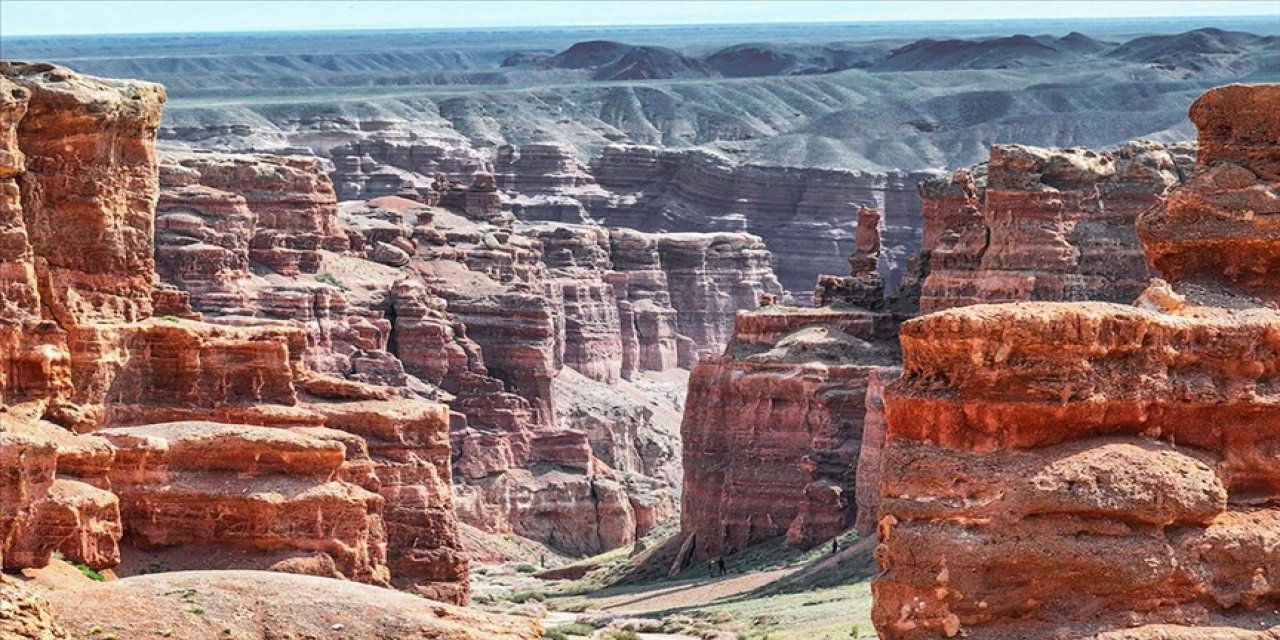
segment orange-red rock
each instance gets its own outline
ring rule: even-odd
[[[1280,93],[1275,86],[1213,89],[1191,109],[1205,149],[1195,173],[1137,222],[1143,248],[1155,268],[1173,283],[1155,282],[1132,307],[1106,303],[1035,303],[975,306],[928,315],[902,325],[904,376],[888,388],[878,556],[883,572],[873,585],[875,624],[882,637],[910,639],[967,636],[990,638],[1063,637],[1115,638],[1267,637],[1279,606],[1280,462],[1272,446],[1280,434],[1280,311],[1271,305],[1280,282],[1264,276],[1280,243],[1265,220],[1248,215],[1252,195],[1274,191],[1274,119],[1258,115],[1280,111]],[[1251,260],[1220,257],[1229,245]]]
[[[190,293],[217,316],[233,316],[256,242],[247,232],[257,223],[291,236],[282,255],[343,251],[350,239],[337,225],[331,187],[312,161],[199,159],[225,168],[191,180],[191,164],[169,171],[176,186],[161,233],[172,253],[161,252],[162,269],[178,282],[190,277],[192,292],[157,286],[153,244],[157,183],[154,137],[165,93],[158,85],[90,78],[53,65],[2,62],[4,98],[0,102],[0,213],[5,242],[0,258],[0,327],[0,466],[6,495],[0,510],[0,556],[6,568],[43,567],[53,552],[100,570],[122,562],[120,546],[212,550],[199,558],[205,568],[236,562],[232,548],[287,569],[328,566],[330,573],[368,582],[397,584],[436,598],[465,603],[469,588],[452,508],[448,408],[384,387],[326,376],[307,369],[315,335],[296,326],[251,319],[252,310],[221,326],[193,320]],[[238,188],[237,196],[199,183]],[[262,290],[257,302],[282,305]],[[290,553],[315,559],[277,560]],[[166,317],[151,317],[153,301]],[[191,242],[207,245],[187,255]]]

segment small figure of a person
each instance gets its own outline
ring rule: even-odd
[[[713,577],[716,575],[716,568],[717,564],[716,562],[716,558],[708,558],[708,565],[709,575]]]
[[[723,557],[719,557],[717,560],[717,567],[721,576],[727,575],[726,563]]]
[[[833,539],[831,545],[831,554],[833,555],[837,554],[839,547],[838,539]]]

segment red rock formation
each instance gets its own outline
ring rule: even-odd
[[[468,596],[466,560],[461,555],[452,506],[447,409],[382,387],[317,375],[305,366],[309,333],[288,326],[221,327],[175,317],[149,318],[153,304],[190,318],[187,292],[155,287],[153,241],[157,180],[154,135],[165,93],[157,85],[90,78],[50,65],[0,63],[5,99],[0,102],[0,206],[8,240],[0,257],[4,306],[0,462],[7,495],[0,510],[0,555],[6,568],[43,567],[54,550],[97,569],[111,568],[121,561],[118,543],[148,547],[238,548],[266,556],[287,550],[328,556],[329,564],[351,579],[383,583],[388,579],[387,547],[393,582],[439,598],[465,603]],[[198,203],[197,213],[171,210],[160,235],[175,238],[161,253],[165,271],[180,281],[189,275],[198,298],[221,314],[231,308],[217,293],[236,297],[261,233],[250,236],[254,224],[274,228],[285,256],[346,249],[348,238],[337,226],[327,181],[310,161],[230,161],[210,156],[166,172],[177,182],[172,202]],[[221,166],[192,182],[193,166]],[[206,567],[224,556],[215,552],[200,559]]]
[[[300,272],[316,273],[320,266],[319,250],[342,251],[348,247],[348,239],[339,224],[333,185],[318,165],[318,159],[299,156],[240,156],[208,153],[178,154],[166,155],[166,183],[176,186],[201,185],[207,188],[234,195],[229,200],[243,199],[250,217],[215,204],[215,210],[205,212],[216,219],[215,233],[227,234],[228,249],[235,250],[247,239],[250,259],[284,275],[294,275]],[[175,194],[166,205],[181,207],[187,203]]]
[[[736,551],[783,534],[793,546],[811,547],[849,529],[855,519],[855,473],[867,410],[868,377],[877,372],[888,374],[896,363],[895,348],[883,338],[892,333],[893,318],[859,309],[801,309],[773,306],[738,316],[736,337],[720,358],[704,358],[692,372],[682,429],[685,475],[681,522],[684,537],[696,537],[697,553],[715,556]]]
[[[887,385],[901,375],[901,368],[895,367],[886,371],[876,370],[868,376],[866,391],[866,414],[864,419],[859,453],[855,471],[855,495],[856,511],[855,526],[860,536],[869,537],[875,534],[880,513],[880,487],[883,470],[882,451],[887,425],[884,412],[884,391]]]
[[[1140,297],[1138,308],[1105,303],[984,305],[934,314],[903,324],[904,375],[886,393],[887,419],[878,557],[884,573],[873,585],[875,624],[885,638],[984,637],[1252,637],[1275,632],[1280,539],[1280,469],[1268,446],[1280,433],[1280,310],[1258,306],[1275,297],[1276,280],[1232,266],[1259,265],[1265,274],[1280,246],[1269,219],[1248,214],[1256,201],[1275,201],[1275,119],[1257,115],[1280,110],[1280,91],[1273,86],[1216,88],[1191,109],[1206,149],[1194,174],[1137,222],[1150,261],[1175,285],[1158,282]],[[1226,245],[1246,254],[1240,262],[1220,257]]]
[[[820,277],[814,295],[814,307],[822,307],[838,303],[870,309],[878,309],[884,306],[885,285],[880,272],[881,232],[884,223],[879,211],[865,206],[859,210],[857,233],[854,252],[849,258],[851,276],[840,278],[824,275]]]
[[[656,239],[652,235],[621,229],[610,229],[610,257],[615,271],[604,277],[612,285],[620,321],[622,346],[622,377],[630,379],[636,371],[664,371],[678,366],[677,334],[678,324],[666,273],[663,269]]]
[[[1273,184],[1280,180],[1280,147],[1275,140],[1280,128],[1273,110],[1279,101],[1280,89],[1273,85],[1254,86],[1233,85],[1206,93],[1191,107],[1190,116],[1201,132],[1200,169],[1169,196],[1164,207],[1143,216],[1137,229],[1151,265],[1172,281],[1187,282],[1223,280],[1233,288],[1278,304],[1276,281],[1280,279],[1280,256],[1275,248],[1280,236],[1280,204]],[[1189,235],[1189,225],[1198,233]]]
[[[688,337],[696,350],[720,351],[734,334],[734,316],[738,310],[755,308],[762,294],[780,294],[781,288],[771,268],[772,257],[759,238],[745,234],[658,234],[658,253],[671,290],[672,305],[677,311],[677,326],[680,334]],[[682,366],[692,366],[692,362],[685,361]]]
[[[1166,188],[1177,183],[1188,148],[1133,141],[1124,147],[1100,153],[1081,149],[1051,150],[1011,145],[993,145],[990,163],[981,171],[956,173],[950,178],[923,182],[920,190],[925,203],[924,245],[929,271],[919,302],[924,312],[969,304],[1034,300],[1080,300],[1129,301],[1141,291],[1149,275],[1132,230],[1138,214],[1155,204]]]
[[[49,64],[0,63],[0,72],[31,95],[26,114],[17,123],[17,145],[26,159],[26,171],[19,177],[26,234],[35,256],[42,304],[62,325],[130,321],[148,316],[151,309],[151,287],[154,280],[154,258],[151,251],[154,222],[152,213],[157,193],[154,140],[165,95],[160,85],[128,81],[101,80],[86,86],[75,74]]]

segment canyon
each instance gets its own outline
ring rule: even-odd
[[[1276,438],[1280,354],[1279,93],[1275,84],[1214,86],[1230,80],[1277,80],[1275,36],[1203,28],[1179,34],[858,41],[807,49],[788,41],[627,44],[603,40],[469,43],[466,54],[379,52],[404,33],[342,53],[212,60],[201,52],[221,35],[139,45],[157,56],[112,55],[112,39],[61,42],[88,69],[121,69],[169,83],[98,78],[52,63],[0,62],[0,512],[0,634],[87,635],[105,619],[123,636],[162,633],[208,609],[192,636],[348,633],[354,637],[542,638],[542,588],[492,595],[508,572],[575,596],[637,580],[701,581],[718,558],[755,581],[747,601],[832,582],[861,584],[880,638],[1268,638],[1280,632]],[[301,36],[263,36],[262,51],[316,44]],[[17,52],[56,48],[37,38],[14,41]],[[771,615],[756,615],[748,629],[786,627]],[[310,70],[278,85],[281,64]],[[281,605],[280,593],[304,594],[305,606]],[[1065,121],[1099,113],[1091,128]],[[247,606],[275,623],[243,618]]]
[[[630,545],[676,512],[679,474],[676,428],[685,368],[705,349],[719,349],[738,309],[783,294],[761,239],[744,233],[648,233],[593,224],[518,224],[485,173],[466,186],[445,181],[430,193],[343,202],[316,157],[154,150],[154,137],[165,96],[158,84],[93,78],[48,64],[5,63],[5,205],[8,233],[3,431],[6,477],[3,562],[8,570],[41,568],[56,559],[126,577],[161,570],[265,570],[344,578],[464,605],[470,597],[463,526],[491,535],[517,534],[574,556]]]

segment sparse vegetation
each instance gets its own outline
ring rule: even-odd
[[[518,591],[511,594],[507,599],[517,604],[523,604],[527,602],[541,602],[545,601],[547,597],[546,593],[540,590],[528,590],[524,591]]]
[[[82,574],[92,580],[99,582],[105,582],[106,578],[102,574],[85,564],[72,562],[68,561],[61,552],[55,552],[52,554],[55,559],[66,562],[74,567]]]
[[[544,633],[544,639],[553,638],[557,638],[561,640],[570,640],[570,637],[591,637],[595,632],[595,628],[587,624],[575,622],[554,627]]]
[[[319,282],[333,286],[345,291],[349,289],[342,283],[330,272],[320,272],[314,278]]]
[[[601,640],[643,640],[639,633],[635,631],[627,629],[620,629],[607,632],[601,636]]]

